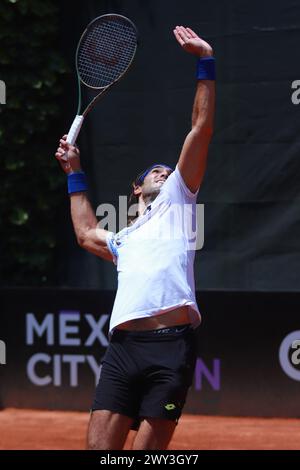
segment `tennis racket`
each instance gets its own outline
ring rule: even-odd
[[[125,17],[117,14],[107,14],[95,18],[87,27],[83,33],[79,41],[76,52],[76,67],[78,82],[78,105],[77,114],[68,133],[66,142],[74,146],[84,120],[87,115],[103,95],[107,91],[118,81],[123,77],[133,62],[137,47],[137,30],[132,21]],[[99,92],[90,102],[81,114],[82,98],[81,87],[84,86]],[[67,155],[62,159],[67,160]]]

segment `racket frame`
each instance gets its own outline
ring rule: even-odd
[[[117,82],[126,74],[132,64],[136,54],[138,43],[138,32],[136,27],[134,23],[128,18],[122,15],[109,13],[95,18],[87,25],[80,38],[76,49],[75,60],[76,69],[78,85],[78,104],[77,113],[75,117],[66,139],[67,143],[74,145],[83,123],[84,119],[88,113],[92,110],[95,105],[106,92]],[[112,82],[108,85],[104,87],[94,87],[86,83],[81,79],[80,74],[78,68],[78,55],[80,46],[83,39],[94,22],[106,17],[117,17],[126,20],[126,22],[130,23],[134,30],[136,34],[136,43],[134,52],[132,56],[131,60],[125,70]],[[82,84],[91,89],[96,90],[101,90],[91,101],[86,107],[81,115],[80,113],[82,101],[82,93],[81,86]],[[63,159],[67,160],[67,156]]]

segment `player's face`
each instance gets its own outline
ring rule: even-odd
[[[171,173],[171,170],[163,167],[155,167],[148,173],[144,179],[143,185],[141,187],[143,196],[157,196],[159,193],[161,188]]]

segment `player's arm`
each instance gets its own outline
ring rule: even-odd
[[[192,121],[192,127],[186,138],[179,158],[178,165],[179,170],[187,186],[192,192],[196,192],[200,185],[203,179],[206,167],[208,147],[213,133],[213,124],[215,101],[215,85],[214,80],[200,79],[197,83],[196,93],[193,106]],[[213,51],[210,45],[202,39],[197,36],[191,29],[180,26],[173,31],[178,42],[184,50],[201,58],[213,56]]]
[[[107,231],[101,228],[97,228],[98,222],[85,191],[70,193],[71,216],[77,240],[80,246],[90,252],[109,261],[114,261],[111,253],[107,247],[106,239]],[[59,161],[62,168],[66,174],[76,173],[81,171],[80,158],[80,153],[78,148],[66,143],[66,135],[60,140],[60,144],[55,155]],[[67,151],[68,156],[67,160],[64,160],[65,157]]]

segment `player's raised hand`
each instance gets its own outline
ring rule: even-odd
[[[66,141],[67,135],[64,135],[60,140],[59,146],[55,154],[56,159],[58,160],[64,172],[68,174],[69,173],[81,170],[80,157],[80,152],[77,146],[70,145]]]
[[[181,26],[176,26],[173,32],[178,42],[184,50],[199,57],[207,57],[213,55],[213,50],[211,46],[205,41],[196,34],[192,29]]]

